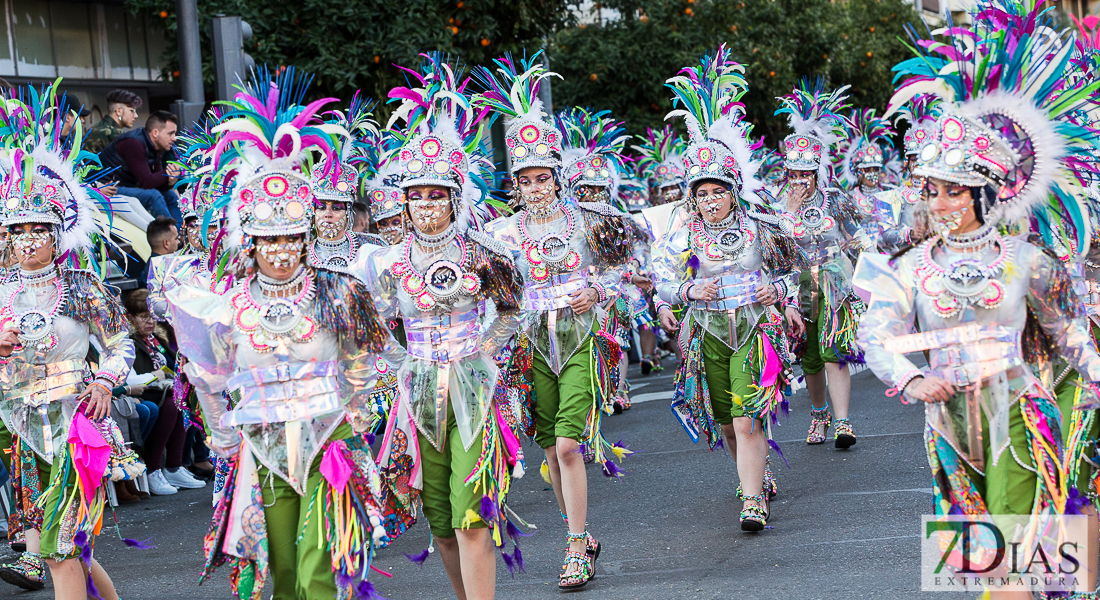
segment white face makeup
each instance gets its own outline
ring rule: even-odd
[[[732,193],[722,185],[708,182],[700,184],[695,191],[694,200],[703,218],[710,223],[718,223],[728,216],[732,208],[734,199]]]
[[[267,237],[257,239],[255,245],[258,262],[265,263],[274,270],[279,271],[288,270],[292,272],[301,261],[305,243],[302,235],[297,236],[289,236]],[[272,273],[264,273],[273,276],[277,276]]]
[[[321,239],[332,241],[342,237],[347,230],[349,205],[338,201],[316,200],[315,205],[315,224],[318,234]]]
[[[452,190],[439,186],[416,186],[407,190],[408,211],[414,227],[419,231],[425,233],[435,233],[445,229],[450,222],[453,210],[450,196]]]
[[[868,186],[877,186],[881,178],[881,169],[877,167],[871,168],[859,169],[859,175],[863,185]]]
[[[531,167],[520,172],[516,177],[516,188],[528,209],[536,213],[548,207],[557,200],[556,182],[550,169],[539,167]]]
[[[953,233],[960,233],[970,231],[977,228],[979,224],[973,210],[974,200],[969,187],[955,184],[932,178],[927,178],[924,187],[924,195],[927,200],[932,219],[933,225],[941,236]]]

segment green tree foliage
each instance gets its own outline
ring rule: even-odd
[[[405,83],[404,75],[393,65],[416,66],[421,52],[440,51],[456,55],[467,65],[486,64],[504,51],[538,50],[547,36],[571,23],[570,6],[578,0],[325,0],[198,0],[206,90],[213,89],[214,76],[211,58],[210,18],[219,14],[240,16],[253,27],[254,36],[245,46],[257,63],[275,67],[287,65],[315,74],[312,96],[332,95],[347,99],[359,88],[366,95],[383,101],[390,88]],[[174,79],[178,66],[175,8],[175,0],[125,0],[129,10],[162,18],[169,47],[163,62],[165,79]]]
[[[554,38],[550,53],[551,68],[565,78],[554,83],[554,105],[580,105],[612,110],[615,117],[626,120],[630,132],[641,133],[648,126],[658,126],[671,107],[670,94],[663,86],[665,80],[723,42],[732,49],[734,58],[745,66],[750,89],[744,100],[749,118],[756,124],[755,135],[765,135],[772,146],[787,133],[785,119],[773,116],[777,96],[789,93],[797,78],[804,76],[825,77],[831,86],[851,84],[851,103],[883,110],[893,89],[891,67],[911,55],[903,43],[905,23],[919,23],[919,15],[900,0],[849,0],[845,2],[822,0],[607,0],[602,6],[619,11],[621,20],[561,30]]]

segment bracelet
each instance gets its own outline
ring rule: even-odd
[[[695,286],[694,282],[684,282],[678,289],[676,295],[682,304],[686,304],[690,303],[690,296],[689,296],[691,289]]]
[[[590,288],[596,291],[598,295],[598,302],[605,302],[608,298],[606,291],[602,285],[598,283],[591,283]]]
[[[915,369],[905,374],[899,381],[897,385],[892,390],[887,390],[896,392],[888,395],[900,395],[900,399],[903,404],[908,404],[912,403],[904,391],[908,384],[918,377],[923,377],[924,373],[919,369]]]
[[[630,271],[625,271],[622,276],[622,281],[626,283],[631,283],[632,279],[633,279],[634,273]]]
[[[662,308],[667,308],[672,309],[672,305],[669,303],[662,300],[658,300],[654,303],[656,312],[659,314]]]
[[[112,395],[112,390],[106,385],[97,379],[88,384],[89,388],[94,386],[99,387],[105,391],[108,395]]]

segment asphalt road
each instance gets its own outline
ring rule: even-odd
[[[792,415],[782,423],[777,436],[791,469],[772,455],[780,492],[773,504],[771,528],[758,534],[741,533],[738,520],[741,503],[735,498],[736,470],[728,454],[692,444],[670,412],[672,364],[662,373],[643,378],[634,365],[630,372],[636,403],[631,411],[607,419],[607,438],[624,440],[636,452],[623,466],[629,473],[622,481],[608,480],[594,466],[589,469],[589,529],[604,545],[595,580],[575,595],[602,600],[731,599],[899,599],[964,596],[919,593],[919,515],[931,511],[931,487],[922,441],[923,410],[884,396],[884,387],[868,370],[853,376],[853,423],[859,442],[850,451],[835,450],[830,443],[811,447],[804,442],[809,421],[806,391],[792,397]],[[126,549],[111,529],[97,541],[96,556],[112,575],[123,600],[184,599],[229,599],[228,571],[217,572],[211,582],[197,586],[202,565],[201,542],[211,513],[208,488],[148,500],[117,510],[122,536],[139,539],[154,536],[155,550]],[[556,585],[565,546],[565,531],[551,490],[537,474],[539,449],[527,447],[529,475],[514,484],[509,506],[540,529],[522,545],[528,571],[512,578],[498,560],[498,598],[532,600],[561,597]],[[427,547],[427,525],[415,527],[377,558],[376,565],[394,577],[371,577],[382,594],[392,600],[453,598],[438,556],[419,568],[400,553],[416,553]],[[0,587],[0,597],[53,598],[51,585],[41,592],[27,593]]]

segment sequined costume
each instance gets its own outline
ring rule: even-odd
[[[275,599],[297,598],[302,588],[314,595],[338,595],[373,588],[366,578],[375,547],[388,543],[381,478],[366,440],[352,430],[357,414],[370,410],[369,397],[377,373],[375,362],[387,339],[366,285],[352,276],[304,264],[314,209],[313,182],[302,171],[302,150],[316,149],[330,166],[334,160],[326,141],[339,130],[327,124],[307,124],[324,101],[306,106],[299,104],[304,87],[290,70],[274,80],[256,80],[240,92],[218,127],[223,137],[212,158],[217,172],[233,171],[233,188],[212,206],[227,211],[226,244],[247,269],[226,294],[217,294],[205,286],[181,284],[165,292],[186,364],[184,370],[196,390],[214,447],[229,460],[229,472],[204,543],[207,578],[222,563],[232,565],[231,581],[237,597],[258,599],[270,572]],[[290,271],[280,280],[247,267],[258,255]],[[270,138],[251,134],[263,130]],[[225,393],[234,400],[227,408]]]

